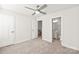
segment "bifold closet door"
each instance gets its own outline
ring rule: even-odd
[[[1,16],[0,14],[0,24],[1,22],[0,27],[1,25],[0,29],[1,27],[0,33],[1,31],[0,38],[0,47],[9,45],[14,43],[15,37],[15,21],[13,20],[15,20],[13,16],[6,15],[2,14]]]

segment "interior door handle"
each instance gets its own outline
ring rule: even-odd
[[[11,31],[11,33],[14,33],[16,31]]]

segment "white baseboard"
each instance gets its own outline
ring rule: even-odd
[[[63,47],[65,47],[70,48],[76,50],[78,50],[79,52],[79,47],[77,47],[71,46],[65,43],[65,45],[62,41],[61,43]]]
[[[4,47],[17,44],[20,43],[30,40],[32,39],[25,40],[27,39],[24,40],[15,42],[7,44],[1,44],[0,48],[1,47]]]
[[[15,42],[13,43],[16,44],[21,43],[32,39],[25,40],[27,39]]]

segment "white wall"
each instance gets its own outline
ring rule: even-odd
[[[35,15],[33,20],[32,18],[32,39],[34,39],[38,37],[38,24],[36,16]]]
[[[78,37],[79,33],[79,26],[78,28],[79,22],[79,7],[75,7],[73,8],[67,9],[53,13],[45,16],[43,16],[37,19],[42,19],[43,21],[43,40],[45,40],[51,42],[52,42],[52,33],[51,29],[52,31],[52,25],[51,27],[52,23],[51,19],[57,17],[62,17],[61,22],[61,33],[62,45],[67,47],[79,50],[79,35]]]
[[[0,9],[0,14],[8,15],[8,16],[13,16],[15,20],[15,26],[16,26],[16,29],[15,29],[16,30],[15,33],[16,33],[16,38],[14,39],[14,43],[13,44],[20,43],[20,42],[26,41],[32,39],[31,34],[33,32],[31,31],[32,28],[31,27],[33,25],[31,23],[32,23],[32,21],[30,21],[34,19],[34,17],[31,16],[27,16],[28,15],[20,14],[20,13],[17,13],[9,10],[10,10]],[[3,25],[0,24],[0,28],[2,28],[1,26]],[[1,36],[1,33],[0,33],[0,36]],[[3,40],[0,38],[0,40]],[[2,42],[0,41],[0,43]],[[0,31],[1,32],[1,30]],[[0,22],[1,23],[1,22]],[[1,46],[0,47],[1,47]]]
[[[31,34],[32,27],[31,29],[32,26],[31,21],[32,20],[35,18],[31,17],[24,15],[18,15],[20,16],[16,16],[16,43],[17,41],[20,42],[32,39]]]

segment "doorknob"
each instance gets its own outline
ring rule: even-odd
[[[11,33],[14,33],[16,31],[11,31]]]

